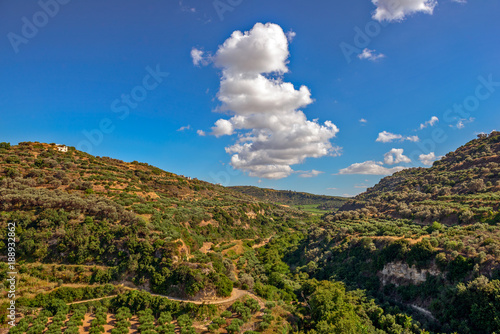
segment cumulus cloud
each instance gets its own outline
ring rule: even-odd
[[[389,143],[397,140],[402,141],[406,141],[417,142],[420,140],[418,136],[407,136],[405,137],[400,134],[394,134],[387,131],[382,131],[384,132],[379,133],[378,137],[375,142]]]
[[[432,15],[437,4],[437,0],[372,0],[372,3],[377,7],[372,17],[378,21],[402,21],[409,15],[417,13],[423,13]]]
[[[419,155],[419,160],[423,163],[421,164],[428,165],[432,165],[434,161],[438,160],[438,158],[436,157],[434,152],[432,152],[426,155],[424,154]]]
[[[396,172],[406,169],[406,167],[399,166],[388,168],[384,167],[382,162],[374,161],[368,161],[360,163],[355,163],[348,167],[340,170],[338,173],[342,175],[347,174],[353,174],[374,175],[390,175]]]
[[[304,171],[300,172],[303,173],[299,175],[299,177],[306,178],[310,178],[315,177],[319,175],[324,173],[325,172],[314,170],[314,169],[310,171]]]
[[[377,54],[375,50],[371,50],[367,48],[365,48],[358,56],[359,59],[364,60],[376,61],[385,57],[385,55],[381,53],[379,53]]]
[[[393,148],[391,151],[387,152],[384,156],[384,160],[385,164],[392,165],[400,163],[410,163],[411,159],[403,154],[405,150],[401,149],[397,149]]]
[[[200,136],[205,136],[206,135],[205,131],[201,130],[197,130],[197,134]]]
[[[363,125],[366,124],[368,121],[366,119],[362,118],[358,121]]]
[[[435,125],[439,120],[439,118],[435,116],[432,116],[430,120],[425,122],[426,123],[420,124],[420,128],[421,130],[426,128],[430,126],[431,127]]]
[[[265,24],[258,23],[248,32],[235,31],[219,48],[213,59],[216,66],[223,70],[218,97],[222,104],[217,110],[233,116],[229,119],[219,119],[212,128],[212,134],[218,137],[228,135],[237,134],[238,138],[235,144],[226,148],[226,152],[232,155],[231,164],[234,168],[247,172],[250,176],[274,179],[286,178],[294,171],[290,166],[301,163],[307,158],[312,157],[316,158],[328,155],[335,155],[339,150],[329,142],[340,130],[330,120],[321,124],[316,120],[310,121],[300,109],[312,103],[311,94],[306,85],[297,89],[290,83],[283,81],[282,74],[288,72],[288,38],[279,25],[269,23]]]

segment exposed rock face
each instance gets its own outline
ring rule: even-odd
[[[390,283],[397,285],[395,286],[411,284],[417,285],[426,281],[427,277],[427,274],[434,276],[439,276],[443,274],[434,266],[428,269],[424,269],[420,270],[414,266],[410,266],[403,262],[398,261],[388,263],[384,266],[383,270],[379,272],[379,276],[381,279],[383,285]]]

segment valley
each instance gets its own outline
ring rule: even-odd
[[[54,144],[26,142],[15,145],[0,142],[0,225],[4,241],[8,239],[8,223],[15,223],[17,270],[16,327],[1,329],[6,333],[257,333],[491,333],[500,331],[500,132],[492,132],[469,142],[434,163],[433,167],[406,169],[387,177],[354,199],[250,187],[225,187],[167,172],[147,164],[93,156],[70,147],[63,152]],[[9,300],[5,288],[0,300],[2,323],[7,324]],[[8,287],[9,266],[4,262],[0,266],[3,287]],[[1,241],[2,254],[7,254],[7,243]]]

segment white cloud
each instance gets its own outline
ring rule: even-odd
[[[419,155],[419,160],[423,163],[421,164],[428,165],[432,165],[434,161],[438,160],[438,158],[436,157],[434,152],[432,152],[426,155],[424,154]]]
[[[293,171],[291,165],[302,163],[306,158],[338,154],[339,149],[331,145],[330,141],[340,130],[330,120],[321,124],[316,120],[310,121],[299,108],[305,107],[313,102],[310,91],[305,85],[296,90],[292,83],[283,82],[282,74],[288,72],[288,39],[281,27],[275,24],[264,24],[258,23],[248,32],[235,31],[219,48],[214,58],[215,65],[223,70],[218,99],[223,103],[218,110],[232,115],[231,119],[219,119],[212,128],[212,134],[218,137],[225,135],[238,134],[238,139],[234,145],[226,148],[227,153],[232,154],[231,165],[235,168],[245,171],[251,176],[274,179],[287,178]],[[263,74],[273,73],[271,79]]]
[[[382,162],[372,161],[368,161],[361,163],[356,163],[346,168],[340,170],[338,173],[342,175],[347,174],[353,174],[374,175],[390,175],[396,172],[406,169],[405,167],[400,166],[389,168],[384,167]]]
[[[296,35],[297,34],[293,31],[291,30],[287,32],[286,35],[288,41],[291,42],[292,42]]]
[[[205,136],[206,135],[205,131],[201,130],[197,130],[197,134],[200,136]]]
[[[198,66],[202,65],[205,66],[211,63],[212,61],[212,56],[208,53],[206,53],[202,50],[193,47],[191,51],[191,55],[193,62],[194,66]]]
[[[197,66],[200,64],[203,59],[203,54],[205,53],[201,50],[194,48],[192,48],[191,53],[191,55],[193,62],[194,65]]]
[[[458,129],[462,129],[466,127],[464,126],[469,123],[471,123],[475,121],[475,118],[471,117],[469,119],[463,118],[458,120],[457,124],[454,126]],[[450,127],[455,127],[452,125],[450,125]]]
[[[430,120],[425,122],[426,123],[420,124],[420,130],[427,128],[428,126],[432,127],[433,126],[438,122],[439,122],[439,118],[435,116],[432,116]]]
[[[399,140],[403,138],[403,136],[399,134],[394,134],[386,131],[382,131],[384,132],[379,133],[378,137],[376,140],[377,142],[381,142],[386,143],[391,142],[395,140]]]
[[[384,160],[385,164],[392,165],[400,163],[410,163],[411,159],[403,154],[405,150],[401,149],[397,149],[393,148],[391,151],[387,152],[384,156]]]
[[[364,60],[376,61],[385,57],[385,55],[381,53],[379,53],[377,54],[375,50],[371,50],[367,48],[365,48],[358,56],[359,59]]]
[[[288,72],[287,64],[289,55],[288,46],[288,41],[281,27],[275,24],[267,24],[257,23],[250,32],[234,31],[231,35],[218,50],[216,54],[215,65],[224,69],[224,75],[242,75],[247,77],[254,76],[258,76],[262,73],[271,73],[273,72],[284,73]]]
[[[364,125],[365,124],[369,122],[365,119],[363,118],[362,118],[358,121],[361,123]]]
[[[419,137],[415,135],[416,136],[409,136],[404,138],[403,140],[405,140],[413,142],[417,142],[421,139]]]
[[[437,4],[437,0],[372,0],[372,2],[377,8],[373,14],[372,18],[378,21],[403,21],[406,17],[406,16],[421,12],[432,15],[435,7]]]
[[[409,136],[405,137],[399,134],[394,134],[387,131],[382,131],[384,132],[379,133],[378,137],[375,142],[389,143],[397,140],[402,141],[408,141],[417,142],[420,140],[418,136]]]
[[[183,131],[191,129],[191,126],[189,125],[185,126],[183,126],[178,129],[177,131]]]
[[[189,130],[191,129],[191,125],[187,125],[185,126],[181,126],[181,127],[176,130],[178,131],[182,131]]]
[[[234,129],[233,124],[229,121],[224,119],[220,119],[216,121],[215,126],[211,128],[213,130],[212,134],[218,137],[226,135],[232,135],[234,131]]]
[[[299,177],[306,178],[310,178],[315,177],[319,175],[324,173],[325,172],[314,170],[314,169],[310,171],[304,171],[300,172],[303,173],[299,175]]]

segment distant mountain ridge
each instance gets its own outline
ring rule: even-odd
[[[234,186],[229,188],[244,194],[252,196],[266,202],[285,205],[317,205],[321,208],[328,209],[333,209],[341,207],[348,199],[343,197],[322,195],[317,195],[304,192],[299,192],[287,190],[278,190],[267,188],[262,188],[251,186]]]

